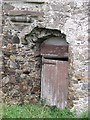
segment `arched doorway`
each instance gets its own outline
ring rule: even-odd
[[[62,108],[62,109],[67,106],[68,87],[68,45],[65,39],[66,38],[56,37],[50,37],[50,38],[45,40],[41,45],[41,49],[42,63],[41,80],[41,99],[43,99],[46,103],[47,104],[53,106],[57,106],[58,108]]]
[[[67,102],[68,84],[68,79],[67,81],[68,75],[68,43],[66,42],[66,38],[65,34],[62,34],[61,31],[57,30],[48,29],[44,28],[39,28],[37,27],[29,34],[25,36],[25,41],[23,41],[27,43],[23,43],[28,45],[30,50],[32,53],[29,57],[29,63],[31,72],[30,73],[30,77],[29,77],[33,84],[32,89],[30,89],[34,92],[31,92],[31,96],[33,96],[38,100],[42,99],[46,101],[46,103],[52,106],[56,106],[60,108],[65,108],[63,107],[67,106]],[[60,80],[59,78],[60,76]],[[59,89],[60,88],[62,89]],[[58,97],[59,96],[61,97]]]

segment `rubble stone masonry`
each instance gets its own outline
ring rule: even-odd
[[[71,109],[72,110],[76,109],[78,113],[84,111],[88,110],[88,77],[89,73],[88,69],[88,65],[90,61],[90,58],[88,54],[89,49],[88,44],[88,11],[89,1],[87,0],[3,0],[2,11],[2,24],[0,22],[0,27],[2,26],[3,30],[3,34],[0,33],[0,46],[2,45],[1,49],[2,49],[2,60],[1,57],[1,50],[0,52],[0,69],[1,73],[0,73],[2,77],[0,82],[2,82],[2,87],[0,86],[2,88],[3,94],[4,94],[2,99],[5,103],[12,104],[20,104],[35,103],[39,101],[40,100],[40,96],[41,72],[41,62],[40,49],[40,45],[44,40],[44,38],[47,38],[52,35],[57,36],[65,35],[66,37],[66,42],[68,42],[69,46],[69,73],[68,77],[69,81],[68,94],[68,105]],[[3,36],[3,40],[1,43],[1,40],[2,34]],[[2,66],[2,71],[1,68],[1,64]],[[0,16],[0,20],[1,22],[1,18]],[[1,12],[0,15],[1,17]]]

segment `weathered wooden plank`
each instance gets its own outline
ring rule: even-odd
[[[68,57],[68,46],[61,46],[51,45],[47,45],[43,44],[41,47],[41,55],[51,55],[49,56],[53,55],[52,56],[54,55],[64,57]]]
[[[54,73],[55,73],[55,65],[48,65],[48,64],[45,64],[43,66],[42,72],[44,72],[42,73],[42,81],[41,82],[43,83],[41,85],[42,87],[41,87],[42,90],[41,90],[41,96],[43,99],[46,100],[47,104],[50,104],[51,105],[53,103],[53,100],[52,100],[52,84],[53,82],[51,83],[51,81],[53,81],[54,78]],[[48,60],[44,61],[47,62]],[[50,81],[50,80],[52,80]]]
[[[67,97],[68,91],[67,93],[68,89],[68,79],[67,81],[68,73],[68,62],[66,61],[57,61],[57,71],[56,69],[57,74],[56,79],[57,77],[57,82],[56,86],[58,91],[56,92],[58,93],[57,96],[57,103],[56,103],[58,108],[62,108],[66,107],[67,103]]]
[[[57,106],[58,108],[62,108],[66,107],[67,103],[68,86],[68,79],[67,81],[68,73],[68,62],[66,61],[62,61],[54,60],[44,59],[43,62],[46,63],[56,63],[54,64],[43,64],[42,68],[42,72],[41,87],[41,98],[45,100],[47,104],[53,106]]]

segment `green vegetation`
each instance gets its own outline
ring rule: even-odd
[[[3,114],[3,108],[2,110],[3,106],[0,102],[0,118],[2,118]]]
[[[70,110],[66,108],[63,110],[58,109],[55,107],[43,106],[40,104],[31,104],[29,105],[21,105],[23,106],[17,105],[11,105],[13,106],[8,105],[4,105],[3,119],[4,118],[77,118],[75,113],[71,112],[70,111]],[[88,118],[88,114],[85,113],[83,114],[82,115],[83,118]]]
[[[81,114],[81,118],[90,118],[90,113],[89,112],[85,112]]]

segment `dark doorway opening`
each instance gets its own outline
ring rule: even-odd
[[[51,106],[57,106],[58,108],[62,108],[62,109],[66,107],[67,105],[68,86],[68,45],[66,41],[64,40],[66,39],[62,39],[59,37],[53,37],[51,38],[50,38],[44,41],[41,45],[41,49],[42,63],[41,80],[41,99],[43,99],[46,103],[47,104]]]
[[[53,60],[64,61],[68,61],[68,57],[62,58],[50,57],[45,57],[43,58]]]

